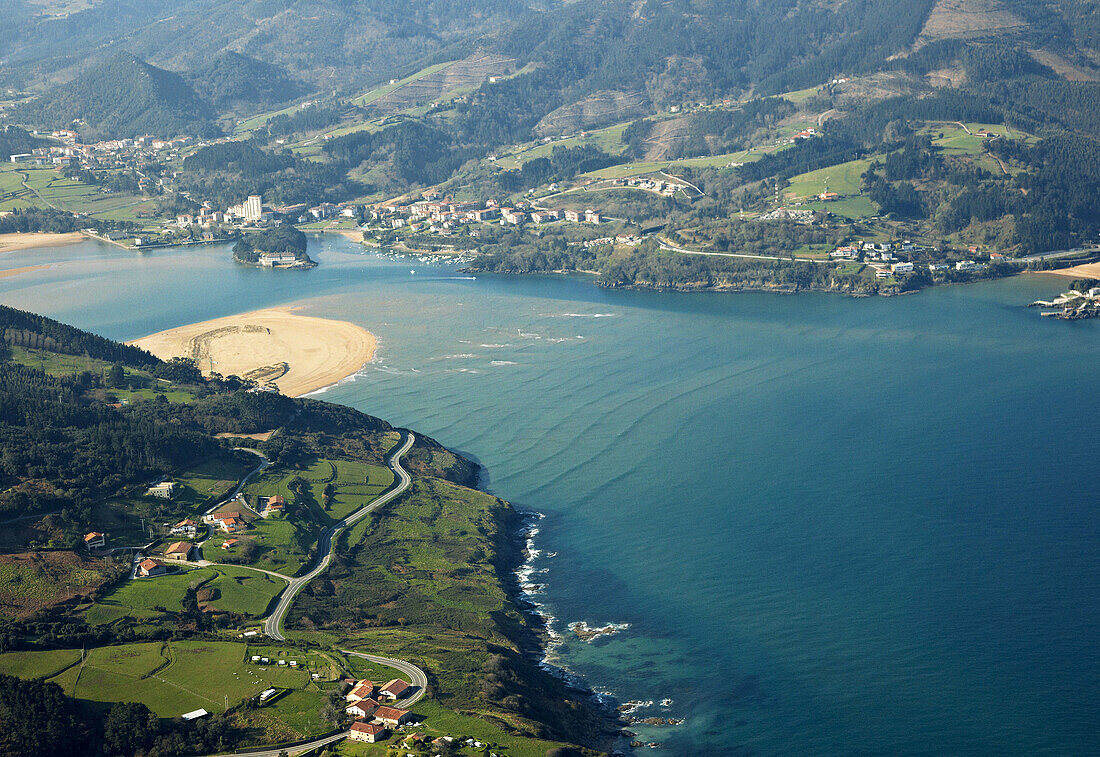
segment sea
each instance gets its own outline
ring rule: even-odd
[[[938,288],[905,297],[857,299],[829,294],[683,293],[601,290],[585,277],[509,277],[464,273],[452,264],[387,256],[331,234],[311,238],[312,271],[270,271],[236,266],[225,245],[133,252],[94,242],[0,254],[2,269],[47,264],[51,268],[0,279],[0,300],[124,341],[183,324],[275,305],[301,303],[305,314],[352,320],[378,335],[376,359],[354,376],[316,394],[430,435],[484,465],[483,487],[529,513],[531,558],[520,578],[555,636],[547,660],[638,718],[662,722],[633,726],[637,739],[675,755],[1100,755],[1100,321],[1055,322],[1022,305],[1066,290],[1069,280],[1044,274]],[[579,623],[608,631],[586,641],[573,632]]]

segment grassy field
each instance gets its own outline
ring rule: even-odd
[[[827,191],[842,195],[858,194],[861,184],[861,176],[869,168],[871,160],[861,159],[802,174],[791,178],[786,193],[799,198],[808,198]]]
[[[458,61],[450,61],[433,65],[423,69],[409,76],[395,82],[382,85],[352,100],[353,104],[361,106],[367,105],[407,84],[418,80],[452,65]]]
[[[66,669],[79,662],[81,658],[81,650],[71,649],[11,652],[0,655],[0,672],[25,679],[42,678],[47,678],[57,675]]]
[[[175,641],[139,643],[90,649],[83,664],[72,665],[80,660],[80,650],[60,650],[46,653],[14,652],[0,654],[0,671],[29,678],[48,674],[70,665],[67,669],[51,678],[71,696],[93,702],[140,701],[161,717],[173,717],[200,707],[217,712],[236,705],[270,687],[291,689],[285,701],[264,709],[304,737],[327,729],[317,716],[324,692],[309,676],[312,671],[328,668],[327,660],[316,654],[285,648],[279,658],[299,660],[301,667],[296,669],[274,665],[259,666],[248,662],[250,654],[267,654],[266,650],[251,651],[244,643],[208,641]]]
[[[285,588],[286,584],[281,580],[256,571],[233,567],[219,566],[217,570],[218,576],[202,588],[214,590],[216,597],[206,602],[200,601],[200,606],[208,605],[214,609],[242,614],[257,618],[261,618],[265,616],[274,598]]]
[[[256,115],[242,121],[235,126],[233,132],[233,137],[238,137],[246,135],[263,126],[270,120],[279,115],[289,115],[300,109],[300,105],[293,105],[288,107],[277,110]]]
[[[836,215],[852,219],[865,218],[879,214],[880,210],[867,196],[854,196],[828,202],[817,202],[805,203],[800,207],[806,210],[827,211]]]
[[[101,625],[126,617],[143,619],[157,616],[166,612],[183,612],[182,600],[188,588],[195,588],[214,578],[218,575],[214,567],[213,568],[184,569],[183,572],[127,581],[85,612],[85,618],[91,625]]]
[[[8,210],[18,207],[34,206],[39,207],[52,206],[75,213],[87,213],[93,217],[119,220],[142,221],[141,213],[152,212],[154,202],[149,198],[123,193],[107,193],[98,187],[67,178],[52,168],[9,164],[0,166],[0,210]],[[21,186],[19,172],[26,174],[28,190]]]

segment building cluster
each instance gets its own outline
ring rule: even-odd
[[[530,221],[538,226],[563,219],[568,222],[600,224],[604,220],[601,211],[590,209],[582,211],[534,208],[526,203],[518,203],[513,206],[501,206],[495,199],[484,202],[468,201],[461,202],[445,199],[431,198],[407,204],[392,204],[384,206],[374,211],[372,219],[394,229],[407,229],[411,231],[444,231],[475,223],[498,222],[502,225],[517,225]]]
[[[688,188],[687,184],[649,178],[633,177],[629,178],[617,178],[610,181],[612,186],[636,188],[659,193],[665,196],[671,196],[680,191],[686,192]]]
[[[393,703],[408,696],[413,690],[410,684],[400,679],[394,679],[379,687],[369,680],[349,681],[351,688],[345,696],[346,705],[345,712],[354,719],[349,731],[349,739],[356,741],[374,742],[386,737],[389,730],[395,729],[411,720],[413,715],[408,711],[381,702]]]
[[[616,244],[630,246],[636,246],[640,244],[642,240],[640,236],[625,234],[620,234],[613,237],[604,237],[585,241],[581,243],[584,248],[592,248],[607,245],[611,245]]]

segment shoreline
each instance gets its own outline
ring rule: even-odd
[[[371,332],[351,322],[297,314],[298,306],[285,306],[254,311],[186,325],[156,333],[128,342],[151,352],[159,358],[186,357],[193,359],[205,375],[213,370],[222,375],[235,375],[277,385],[284,395],[298,397],[328,387],[357,372],[374,358],[378,341]]]
[[[87,237],[81,232],[58,233],[36,232],[13,232],[11,233],[0,234],[0,253],[47,247],[57,247],[70,245],[82,241]]]

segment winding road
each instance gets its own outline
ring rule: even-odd
[[[264,623],[264,633],[275,640],[285,641],[280,627],[297,593],[310,581],[325,571],[330,564],[335,545],[334,538],[339,532],[362,519],[375,510],[391,501],[409,488],[411,484],[411,478],[401,465],[400,459],[412,447],[416,437],[410,432],[405,432],[403,443],[391,454],[388,464],[397,477],[397,484],[367,505],[354,512],[322,532],[318,542],[318,552],[320,556],[314,568],[305,574],[291,579],[274,610]]]
[[[396,475],[395,485],[368,504],[331,526],[322,533],[318,543],[320,557],[313,569],[301,576],[287,579],[289,583],[272,614],[264,622],[264,633],[275,640],[285,641],[280,627],[297,593],[310,581],[328,568],[334,551],[335,537],[342,531],[394,499],[408,489],[411,484],[411,477],[401,465],[401,459],[415,443],[415,435],[405,431],[403,442],[391,454],[387,462]],[[425,696],[428,683],[427,676],[423,670],[407,661],[348,650],[339,650],[343,653],[394,668],[404,673],[415,690],[411,696],[394,704],[406,709]],[[223,754],[216,757],[279,757],[284,754],[293,755],[311,751],[346,738],[349,732],[342,732],[290,747],[278,747]]]

